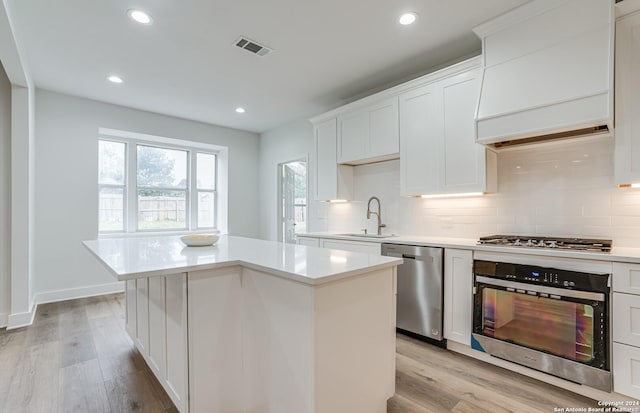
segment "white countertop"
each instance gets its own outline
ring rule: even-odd
[[[352,236],[324,232],[315,233],[297,234],[297,236],[305,237],[333,239],[340,239],[354,241],[381,243],[408,244],[422,246],[429,246],[446,248],[469,249],[476,251],[480,251],[506,253],[525,254],[543,256],[557,257],[633,263],[640,263],[640,248],[634,248],[614,247],[610,253],[552,249],[482,245],[478,245],[476,239],[451,238],[435,237],[413,236],[394,236],[386,238],[372,238]]]
[[[136,278],[240,265],[307,284],[316,285],[402,264],[401,259],[352,252],[340,251],[240,237],[222,235],[214,246],[202,247],[187,247],[180,241],[179,236],[163,236],[92,240],[82,242],[120,281]]]

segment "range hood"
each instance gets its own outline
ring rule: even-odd
[[[475,28],[474,32],[482,39],[484,72],[481,91],[476,114],[476,137],[478,142],[496,147],[510,146],[586,135],[607,134],[613,129],[614,0],[534,0]]]

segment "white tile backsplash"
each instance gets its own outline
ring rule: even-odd
[[[316,221],[325,223],[312,231],[356,232],[365,227],[372,233],[376,227],[375,217],[366,221],[366,203],[370,196],[377,196],[381,200],[383,222],[388,225],[385,231],[405,235],[416,235],[471,238],[500,233],[612,238],[615,246],[640,247],[640,189],[618,189],[613,182],[613,138],[586,138],[523,147],[500,152],[498,156],[498,194],[465,198],[419,199],[400,197],[399,160],[357,166],[354,170],[354,202],[343,204],[324,204]]]

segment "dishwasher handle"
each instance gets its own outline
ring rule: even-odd
[[[402,257],[402,258],[411,259],[415,260],[416,259],[416,255],[404,254],[403,252]]]

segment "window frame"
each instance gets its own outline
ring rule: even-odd
[[[98,141],[111,141],[125,144],[125,180],[123,202],[123,231],[98,231],[100,236],[118,234],[131,234],[176,233],[206,231],[220,232],[219,223],[219,209],[220,169],[220,158],[224,151],[219,149],[213,145],[200,144],[196,142],[175,143],[166,141],[177,141],[169,138],[147,139],[134,138],[119,136],[114,136],[110,133],[99,133]],[[138,186],[137,179],[137,150],[138,146],[152,147],[162,149],[183,151],[187,153],[186,172],[187,188],[173,188]],[[146,189],[185,192],[185,226],[180,228],[144,229],[139,229],[139,191]],[[215,169],[214,190],[201,190],[197,188],[197,153],[213,155],[215,162]],[[212,227],[198,227],[198,201],[197,197],[200,192],[213,193],[214,218]],[[122,185],[115,185],[99,184],[99,192],[101,187],[115,187],[122,188]]]

